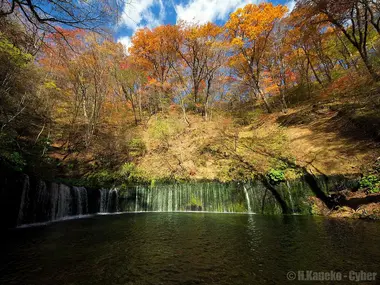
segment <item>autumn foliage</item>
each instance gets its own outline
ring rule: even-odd
[[[88,157],[89,162],[94,157],[111,165],[118,160],[136,160],[126,142],[140,136],[139,128],[147,128],[151,119],[159,114],[164,117],[177,115],[187,126],[191,126],[191,115],[199,116],[205,121],[212,121],[214,113],[235,115],[240,113],[286,111],[291,106],[306,101],[344,94],[346,89],[355,78],[377,81],[379,77],[379,5],[374,1],[359,1],[299,0],[294,10],[289,12],[286,6],[269,3],[249,4],[231,13],[224,25],[209,23],[201,24],[180,22],[175,25],[166,25],[138,30],[131,39],[132,45],[127,51],[109,35],[96,33],[82,27],[56,26],[46,34],[37,29],[34,34],[20,28],[16,19],[0,14],[0,56],[1,132],[7,132],[18,139],[30,136],[34,145],[44,142],[40,155],[45,156],[51,146],[48,142],[54,142],[55,147],[65,150],[61,158],[91,149],[93,155]],[[126,155],[121,158],[117,155],[121,153]]]

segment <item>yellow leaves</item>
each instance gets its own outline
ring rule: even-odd
[[[57,89],[57,86],[53,80],[47,80],[46,82],[45,80],[44,87],[47,89]]]
[[[233,44],[231,45],[242,46],[244,45],[243,39],[242,41],[241,37],[237,37],[233,39],[231,43]]]

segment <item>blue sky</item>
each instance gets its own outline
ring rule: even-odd
[[[180,20],[188,22],[193,22],[202,24],[210,21],[219,24],[223,24],[228,18],[230,13],[243,6],[249,3],[255,3],[262,2],[262,0],[128,0],[129,4],[125,6],[121,19],[117,27],[115,27],[115,37],[117,41],[122,43],[127,48],[131,45],[130,40],[132,35],[140,28],[146,27],[151,28],[164,24],[174,24]],[[294,6],[294,0],[272,0],[273,4],[280,4],[287,5],[291,10]]]

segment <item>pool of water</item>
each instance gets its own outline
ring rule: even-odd
[[[287,280],[287,272],[301,270],[349,272],[354,271],[380,272],[380,224],[374,222],[318,218],[305,216],[268,216],[236,214],[188,213],[135,213],[127,214],[88,217],[84,219],[72,220],[42,226],[10,230],[2,233],[2,242],[0,248],[0,284],[156,284],[276,284],[293,283]]]

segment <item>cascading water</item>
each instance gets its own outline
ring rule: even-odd
[[[245,183],[190,183],[163,185],[153,187],[145,186],[137,186],[121,190],[111,189],[90,190],[83,187],[70,187],[63,184],[53,183],[46,183],[40,180],[31,179],[26,175],[21,175],[16,179],[17,191],[14,190],[8,180],[0,183],[0,200],[4,209],[8,209],[4,201],[11,197],[9,211],[10,219],[5,221],[10,225],[19,225],[52,221],[89,214],[123,212],[182,212],[193,211],[216,212],[238,212],[272,214],[281,214],[285,204],[288,213],[310,213],[311,207],[306,198],[314,194],[306,179],[300,179],[275,185],[270,189],[258,180]],[[342,188],[347,183],[353,182],[340,179],[325,182],[327,188],[334,184]],[[274,196],[273,191],[278,192]]]
[[[63,184],[60,184],[56,187],[52,188],[55,192],[53,196],[54,199],[52,201],[53,205],[56,205],[53,207],[54,211],[53,213],[52,211],[52,220],[56,220],[61,219],[68,216],[72,213],[72,205],[71,201],[72,199],[70,191],[70,187],[67,186]]]
[[[108,202],[109,190],[107,189],[101,189],[99,190],[100,194],[100,203],[99,212],[104,213],[108,212],[107,203]]]
[[[241,184],[199,183],[193,184],[181,184],[165,185],[153,187],[149,187],[139,186],[125,190],[119,194],[119,206],[121,211],[132,212],[144,212],[148,211],[163,212],[181,212],[194,211],[217,212],[223,212],[227,213],[236,212],[245,212],[254,213],[255,211],[251,205],[261,205],[261,201],[262,195],[253,195],[256,191],[264,191],[260,188],[253,190],[249,188],[249,192],[245,185],[241,188]],[[106,197],[106,193],[101,195]]]
[[[100,201],[99,212],[102,213],[107,213],[118,212],[119,210],[119,199],[118,190],[116,189],[110,189],[112,190],[104,189],[100,189]]]
[[[18,217],[17,221],[17,225],[21,225],[24,221],[24,217],[26,216],[27,212],[28,199],[29,191],[29,178],[27,175],[24,180],[22,193]]]
[[[74,201],[73,206],[74,207],[73,212],[76,215],[82,215],[88,213],[88,202],[87,189],[83,187],[74,187],[76,186],[72,187],[72,193]]]
[[[251,205],[250,202],[250,198],[247,190],[245,186],[243,185],[244,192],[246,197],[248,212],[248,213],[252,213]]]
[[[118,190],[116,189],[111,189],[109,193],[109,199],[107,205],[108,212],[118,212],[118,206],[119,202],[118,197]]]
[[[34,214],[33,218],[33,222],[43,221],[44,217],[48,217],[49,220],[50,218],[50,195],[49,190],[45,182],[41,180],[37,182],[36,193],[37,199],[33,209]]]
[[[286,185],[286,187],[288,194],[290,204],[291,208],[291,212],[294,213],[295,211],[295,207],[291,191],[291,187],[289,182],[287,180]]]
[[[39,180],[31,184],[27,175],[23,183],[23,189],[21,194],[19,211],[17,221],[17,225],[36,223],[58,220],[71,216],[79,216],[88,214],[89,210],[88,203],[88,197],[86,188],[82,187],[70,187],[63,184],[51,183],[47,185],[44,181]]]

